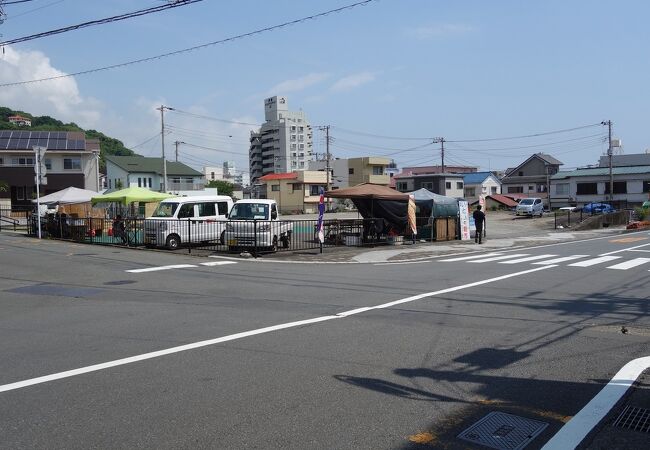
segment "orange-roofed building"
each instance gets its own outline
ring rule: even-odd
[[[326,189],[327,180],[325,171],[299,171],[295,172],[266,174],[258,179],[259,183],[264,183],[266,188],[261,191],[266,193],[266,198],[275,200],[278,204],[278,208],[281,214],[312,213],[316,213],[318,209],[318,204],[320,196],[319,189],[321,188]]]

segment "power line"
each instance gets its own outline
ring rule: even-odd
[[[468,142],[484,142],[506,140],[519,139],[536,137],[554,134],[569,132],[592,127],[600,126],[600,122],[596,124],[587,125],[571,128],[538,133],[526,135],[515,136],[496,138],[475,139],[461,140],[445,140],[445,142],[467,143]]]
[[[16,4],[25,3],[30,2],[35,0],[14,0],[12,1],[6,2],[2,5],[4,6]]]
[[[141,16],[195,3],[203,1],[204,0],[178,0],[178,1],[124,14],[86,22],[57,29],[43,32],[6,41],[0,42],[0,46],[14,44],[72,31],[92,26],[100,25]]]
[[[358,2],[334,9],[271,26],[219,40],[200,45],[179,50],[131,61],[77,72],[68,74],[31,80],[0,84],[0,87],[4,87],[21,85],[83,75],[127,66],[151,61],[208,47],[250,37],[267,32],[291,26],[305,22],[309,20],[314,20],[326,16],[368,4],[378,0],[364,0]]]
[[[460,146],[463,151],[470,151],[478,153],[487,152],[493,152],[515,150],[520,150],[533,148],[540,147],[545,147],[564,143],[590,139],[596,137],[602,138],[604,136],[603,133],[599,133],[591,135],[570,139],[531,145],[525,146],[511,147],[489,148],[468,148]],[[457,143],[466,141],[449,141],[445,140],[445,142],[450,142]]]
[[[341,131],[345,133],[354,134],[363,136],[391,140],[431,140],[431,137],[403,137],[387,136],[379,135],[363,132],[350,130],[332,125],[331,129]]]
[[[48,7],[52,6],[56,4],[61,3],[66,0],[57,0],[50,3],[43,5],[39,7],[28,10],[23,12],[19,14],[12,15],[4,19],[5,21],[8,19],[14,19],[31,13]]]

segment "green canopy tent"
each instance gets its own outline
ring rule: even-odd
[[[134,187],[131,187],[105,194],[92,197],[91,201],[93,205],[100,203],[118,203],[126,205],[136,202],[145,203],[156,202],[176,196],[171,194],[156,192],[146,188]]]

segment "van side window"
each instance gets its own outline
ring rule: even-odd
[[[184,218],[193,217],[194,215],[194,204],[182,204],[180,208],[177,216],[179,219]]]
[[[228,213],[228,206],[227,202],[219,202],[217,203],[218,211],[218,215],[224,216],[225,215]]]
[[[214,202],[201,202],[203,203],[198,203],[198,216],[201,217],[205,217],[214,216],[216,215]]]

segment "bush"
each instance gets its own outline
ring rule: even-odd
[[[646,219],[650,214],[649,215],[650,211],[647,208],[637,207],[635,209],[636,217],[637,215],[638,219],[642,221]]]

